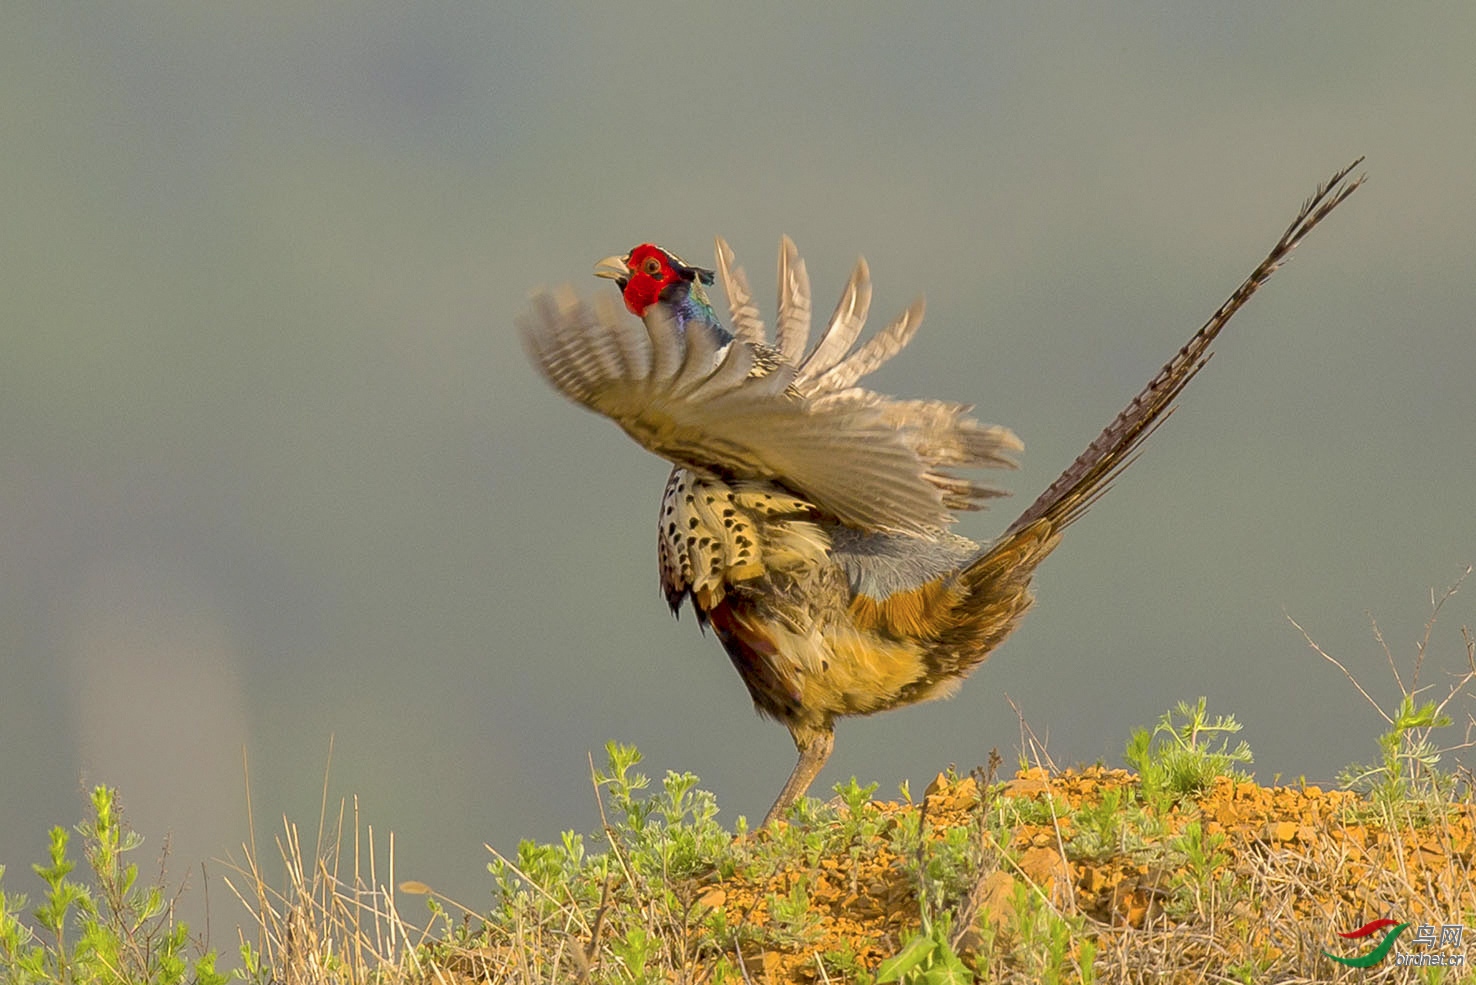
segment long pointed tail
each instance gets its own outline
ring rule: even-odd
[[[968,612],[942,648],[937,648],[935,678],[961,677],[987,657],[989,651],[1013,631],[1033,603],[1031,583],[1035,569],[1056,546],[1065,527],[1080,517],[1109,487],[1112,481],[1135,460],[1141,445],[1173,409],[1174,400],[1211,357],[1210,344],[1242,305],[1270,278],[1301,240],[1361,184],[1364,178],[1346,180],[1361,157],[1320,186],[1263,261],[1189,341],[1059,477],[1007,529],[1005,533],[960,573],[968,591],[963,604]]]
[[[1237,311],[1265,284],[1286,260],[1301,240],[1364,182],[1364,175],[1348,181],[1349,174],[1363,161],[1362,156],[1330,177],[1307,201],[1271,251],[1213,315],[1153,379],[1050,486],[1007,529],[999,545],[1040,519],[1048,520],[1054,533],[1078,519],[1110,486],[1114,479],[1135,460],[1140,446],[1174,409],[1174,400],[1211,357],[1210,345]]]

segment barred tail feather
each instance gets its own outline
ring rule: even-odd
[[[1058,530],[1077,520],[1135,459],[1143,443],[1174,409],[1175,399],[1211,358],[1210,346],[1237,311],[1273,276],[1304,237],[1362,184],[1364,176],[1348,181],[1349,174],[1363,161],[1362,156],[1327,179],[1307,201],[1270,252],[1191,339],[1061,475],[1006,529],[1005,540],[1043,518]]]

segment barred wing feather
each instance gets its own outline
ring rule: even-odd
[[[1007,428],[983,425],[968,416],[971,406],[940,401],[900,400],[857,387],[857,382],[887,362],[912,340],[924,319],[925,305],[920,297],[881,331],[857,345],[869,308],[872,292],[869,269],[864,260],[858,261],[826,330],[806,358],[811,310],[808,278],[793,241],[786,236],[781,239],[779,266],[779,314],[772,346],[786,364],[796,367],[792,387],[821,408],[832,399],[862,403],[879,411],[893,428],[903,431],[923,462],[931,467],[930,481],[944,491],[944,505],[951,510],[978,509],[985,499],[1005,494],[999,489],[942,472],[946,468],[1015,468],[1012,455],[1024,446]],[[717,261],[734,319],[754,308],[747,282],[727,242],[717,238]],[[756,320],[762,337],[762,322]]]
[[[804,263],[791,239],[787,235],[782,237],[779,257],[777,318],[775,344],[786,362],[798,367],[807,346],[811,322],[810,283]]]
[[[732,331],[738,339],[751,343],[765,343],[767,339],[766,329],[753,298],[744,271],[736,266],[733,251],[722,238],[718,237],[716,241],[716,265],[718,277],[728,298]]]
[[[809,396],[844,391],[904,349],[922,323],[926,305],[919,297],[896,320],[854,349],[868,314],[872,291],[869,269],[864,259],[859,259],[824,333],[806,356],[809,340],[812,307],[809,278],[793,241],[784,235],[780,245],[778,283],[778,315],[772,344],[784,362],[796,367],[795,387]],[[716,265],[728,302],[735,336],[748,342],[767,342],[765,326],[757,311],[745,274],[727,241],[716,237]]]
[[[826,330],[809,356],[800,367],[797,378],[801,386],[818,379],[844,359],[859,336],[868,315],[872,292],[868,266],[864,259],[858,259]]]
[[[892,412],[886,399],[859,389],[813,401],[793,390],[795,368],[785,365],[764,375],[752,375],[753,349],[740,341],[720,347],[716,333],[698,324],[683,330],[663,314],[635,321],[603,298],[591,307],[567,292],[537,295],[519,324],[531,356],[550,383],[570,399],[611,418],[644,447],[678,465],[701,472],[778,482],[838,521],[858,529],[932,535],[953,520],[948,502],[957,479],[937,472],[918,450],[929,428],[918,429]]]

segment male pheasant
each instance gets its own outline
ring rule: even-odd
[[[662,590],[675,613],[688,601],[701,624],[712,626],[760,711],[788,727],[800,755],[764,822],[777,820],[805,793],[833,749],[835,720],[947,696],[1015,629],[1033,602],[1031,577],[1063,533],[1107,488],[1211,355],[1210,345],[1235,312],[1266,282],[1304,236],[1354,191],[1363,179],[1347,180],[1358,160],[1317,189],[1268,255],[1211,318],[1066,470],[991,544],[983,547],[948,530],[957,511],[976,509],[1000,491],[955,474],[958,469],[1013,467],[1021,442],[1006,428],[979,424],[960,403],[890,398],[856,385],[910,342],[923,317],[921,300],[858,347],[871,293],[868,266],[860,260],[825,331],[810,348],[810,292],[805,267],[787,236],[780,247],[778,321],[771,341],[726,242],[717,239],[716,271],[692,265],[650,243],[596,265],[596,275],[616,280],[632,321],[602,296],[590,307],[566,290],[536,295],[520,326],[536,366],[563,395],[614,420],[641,445],[674,463],[659,509],[658,555]],[[730,329],[722,326],[703,289],[720,278],[728,299]]]

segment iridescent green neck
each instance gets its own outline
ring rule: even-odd
[[[719,333],[720,338],[725,342],[734,336],[722,325],[702,285],[694,280],[676,285],[671,293],[672,297],[663,301],[677,321],[679,326],[685,329],[688,324],[695,323],[706,325]]]

